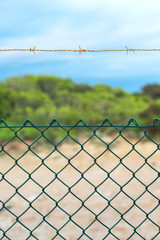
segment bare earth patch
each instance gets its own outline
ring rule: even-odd
[[[6,152],[0,152],[0,170],[1,174],[0,189],[0,239],[11,239],[15,240],[32,239],[48,240],[49,239],[64,239],[68,240],[83,239],[93,239],[97,240],[106,239],[119,239],[124,240],[129,238],[133,240],[144,239],[160,239],[159,233],[160,219],[160,207],[159,203],[160,195],[160,181],[158,173],[160,172],[160,152],[155,143],[149,142],[138,143],[133,150],[131,143],[127,143],[124,139],[119,139],[115,144],[111,144],[107,151],[106,145],[98,142],[91,141],[85,144],[82,149],[80,145],[72,143],[63,143],[58,146],[56,151],[41,145],[32,150],[27,152],[27,147],[22,143],[13,142],[6,146]],[[16,165],[14,160],[11,156],[18,160]],[[129,140],[134,143],[136,139]],[[2,234],[6,230],[6,236]],[[109,142],[112,139],[105,139]],[[31,237],[29,229],[32,231]],[[68,166],[68,159],[70,163]]]

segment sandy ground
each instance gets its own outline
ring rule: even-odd
[[[110,145],[110,150],[106,150],[106,145],[96,140],[92,140],[84,145],[83,149],[72,141],[58,145],[57,150],[50,154],[53,149],[42,145],[38,145],[31,151],[26,152],[27,148],[23,143],[15,142],[6,145],[5,150],[0,153],[0,170],[1,174],[0,189],[0,239],[11,239],[15,240],[32,239],[48,240],[51,239],[64,239],[68,240],[83,239],[85,240],[90,239],[98,240],[105,239],[130,239],[134,240],[143,239],[160,239],[159,229],[160,223],[160,180],[157,173],[160,172],[160,151],[154,143],[147,141],[143,141],[137,144],[133,151],[131,145],[124,140],[119,138],[116,142]],[[113,140],[114,136],[103,139],[107,144]],[[15,159],[19,159],[16,164],[10,156],[11,154]],[[44,161],[40,167],[42,160],[35,155],[38,154]],[[68,161],[64,155],[70,159],[70,165],[67,165]],[[137,139],[130,139],[134,145]],[[5,230],[7,235],[2,235]],[[86,139],[80,139],[82,143]],[[146,164],[144,158],[148,158]],[[4,202],[6,209],[2,206]],[[32,231],[30,236],[29,228]],[[114,155],[117,154],[121,159]],[[28,179],[30,173],[31,179]],[[147,190],[144,185],[148,186]],[[136,232],[133,231],[135,226]],[[58,234],[56,237],[56,230]]]

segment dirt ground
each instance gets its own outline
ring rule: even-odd
[[[0,239],[10,239],[14,240],[35,239],[45,240],[54,239],[58,240],[61,239],[71,240],[80,239],[84,240],[91,239],[97,240],[108,239],[118,239],[122,240],[129,239],[133,240],[144,239],[160,239],[159,229],[160,225],[160,179],[158,174],[160,171],[160,151],[154,143],[150,141],[142,141],[135,145],[135,149],[126,141],[122,138],[118,138],[116,142],[110,145],[110,150],[101,142],[92,140],[83,145],[83,149],[77,144],[72,141],[60,144],[53,153],[53,148],[39,145],[27,152],[27,146],[20,142],[14,142],[6,145],[5,150],[0,153],[0,170],[1,174],[0,187]],[[107,143],[111,142],[114,136],[103,139]],[[137,140],[135,139],[129,139],[134,144]],[[85,142],[85,138],[78,141]],[[18,160],[16,164],[14,159],[11,156]],[[70,164],[67,166],[69,158]],[[6,231],[5,235],[2,234]]]

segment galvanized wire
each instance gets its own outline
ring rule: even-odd
[[[61,233],[62,229],[68,225],[71,222],[82,231],[78,239],[84,239],[82,238],[93,239],[86,231],[96,222],[98,222],[105,227],[107,232],[103,239],[110,237],[114,239],[119,239],[119,237],[114,234],[114,229],[118,224],[119,222],[123,221],[133,229],[132,234],[126,239],[134,239],[136,233],[141,240],[146,238],[139,233],[139,228],[142,227],[146,220],[151,221],[154,226],[158,229],[157,233],[151,239],[157,239],[158,235],[160,238],[160,226],[150,218],[150,214],[156,210],[160,205],[160,199],[148,188],[160,178],[160,172],[150,164],[148,160],[155,152],[160,151],[160,144],[154,140],[148,134],[151,129],[160,127],[160,119],[155,119],[150,126],[145,126],[139,125],[135,119],[130,119],[126,125],[120,125],[122,126],[115,125],[108,119],[98,125],[88,125],[82,118],[74,125],[61,125],[57,119],[53,119],[48,126],[39,126],[34,124],[31,120],[27,120],[22,126],[10,126],[2,119],[0,122],[0,138],[1,136],[1,129],[7,129],[13,133],[13,137],[9,139],[6,143],[1,142],[1,148],[0,153],[6,153],[14,162],[13,166],[4,173],[0,172],[1,178],[0,183],[5,182],[15,189],[15,193],[5,201],[0,200],[2,206],[0,211],[5,210],[17,220],[7,229],[0,229],[3,234],[2,239],[12,239],[8,236],[8,232],[18,223],[29,232],[27,238],[38,239],[33,232],[44,222],[57,232],[50,239],[66,239],[66,237]],[[49,167],[45,164],[45,160],[54,152],[58,152],[66,159],[67,163],[64,168],[56,172],[49,168],[49,169],[55,176],[49,184],[44,187],[34,179],[33,174],[42,166]],[[109,172],[98,163],[98,159],[100,156],[96,157],[85,149],[86,144],[90,141],[95,137],[103,143],[107,147],[101,155],[101,156],[106,152],[112,153],[115,157],[119,159],[119,163]],[[43,193],[45,193],[55,206],[49,213],[45,215],[34,207],[33,202]],[[41,193],[33,200],[26,199],[19,191],[30,179],[41,188]],[[24,171],[28,175],[28,179],[18,187],[15,187],[12,181],[7,179],[6,177],[9,172],[17,166]],[[59,180],[69,191],[57,201],[54,197],[47,194],[46,189],[52,182],[53,184],[55,180]],[[59,145],[64,142],[66,138],[70,138],[76,144],[80,145],[80,151],[75,154],[72,158],[67,157],[59,149]],[[7,203],[16,195],[20,195],[28,204],[28,207],[21,214],[17,215],[11,209],[7,207]],[[97,166],[103,170],[106,174],[106,179],[97,186],[95,186],[85,175],[93,166]],[[29,152],[32,152],[35,156],[39,158],[41,162],[39,166],[30,173],[19,163],[19,160],[23,161],[23,157]],[[95,189],[85,200],[81,199],[71,190],[83,179]],[[20,219],[30,209],[34,209],[34,211],[42,217],[42,221],[32,229],[28,228]],[[81,207],[77,209],[74,213],[70,214],[63,209],[60,205],[60,202],[70,194],[75,197],[81,203]],[[55,211],[58,208],[68,216],[68,220],[62,226],[58,228],[47,221],[47,217],[50,213]],[[59,177],[60,173],[68,166],[70,166],[79,173],[81,177],[71,186],[70,186]],[[83,172],[74,166],[73,159],[83,151],[93,159],[93,163]],[[17,139],[26,145],[27,149],[21,157],[16,158],[6,150],[6,146],[16,139]],[[127,167],[123,161],[126,158],[135,151],[144,159],[144,164],[135,171],[133,171]],[[123,157],[118,156],[111,147],[118,137],[122,137],[126,142],[130,144],[132,149]],[[37,142],[41,138],[45,139],[50,145],[51,143],[53,149],[49,155],[43,158],[33,151],[33,147]],[[82,227],[80,222],[73,221],[73,218],[83,207],[93,214],[95,219],[85,228]],[[135,227],[132,223],[125,219],[125,215],[135,206],[141,210],[146,216],[144,220]],[[144,192],[135,199],[125,192],[124,187],[134,179],[145,187]],[[119,187],[119,191],[109,201],[104,194],[99,191],[99,187],[109,179]],[[153,169],[157,176],[148,186],[138,178],[136,174],[146,165]],[[86,206],[87,200],[96,193],[97,194],[106,201],[106,205],[100,213],[95,213],[95,209],[90,208]],[[138,206],[137,201],[146,193],[150,193],[158,203],[156,207],[147,212],[142,207]],[[119,221],[116,221],[110,228],[106,223],[99,219],[99,217],[107,208],[111,208],[118,213],[120,217]],[[138,145],[145,137],[156,146],[156,150],[149,157],[145,157],[136,149]],[[112,177],[112,173],[120,166],[122,166],[126,169],[131,172],[132,176],[123,186]],[[121,193],[122,193],[133,202],[132,206],[127,209],[124,213],[114,207],[113,203],[114,199]],[[105,127],[113,129],[117,132],[117,136],[109,143],[105,142],[97,133],[100,129]],[[59,129],[65,132],[65,136],[55,144],[45,135],[46,131],[51,130],[51,128]],[[20,132],[28,128],[34,129],[41,135],[29,144],[28,142],[19,135]],[[81,143],[72,135],[72,131],[78,126],[80,131],[82,128],[91,132],[91,136],[87,138],[86,142]],[[138,129],[142,134],[138,141],[133,144],[133,143],[126,138],[124,134],[125,130],[131,128]]]
[[[159,52],[160,50],[160,49],[156,48],[152,49],[142,48],[128,48],[126,45],[125,49],[110,49],[96,50],[82,49],[79,45],[79,49],[38,49],[35,47],[26,49],[24,48],[3,49],[0,49],[0,52],[34,52],[32,53],[41,52],[78,52],[79,54],[84,53],[93,53],[110,52],[126,52],[128,55],[128,52]]]

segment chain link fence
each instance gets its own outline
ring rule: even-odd
[[[107,118],[102,124],[95,126],[88,125],[82,120],[78,121],[75,125],[69,126],[62,125],[55,119],[47,126],[38,126],[28,120],[21,126],[10,126],[2,119],[0,123],[0,233],[0,239],[41,239],[64,239],[68,240],[75,239],[150,239],[160,239],[160,142],[159,133],[160,122],[157,118],[150,126],[140,126],[135,119],[131,119],[126,125],[121,126],[115,125]]]

